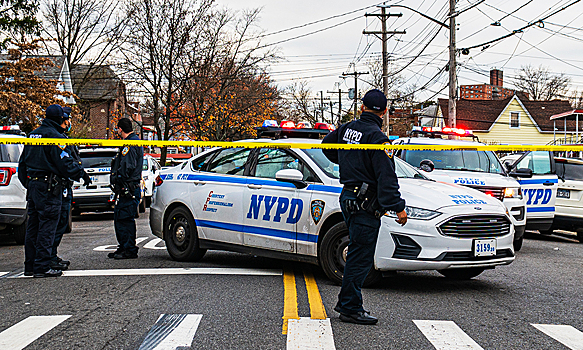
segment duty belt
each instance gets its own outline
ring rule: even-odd
[[[32,181],[37,181],[48,182],[50,180],[50,176],[49,175],[45,175],[43,176],[28,176],[29,180]]]

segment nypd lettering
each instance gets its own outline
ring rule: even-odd
[[[347,142],[349,144],[359,144],[361,139],[363,135],[362,132],[357,131],[349,128],[346,128],[346,129],[343,136],[343,141]]]
[[[467,185],[477,185],[484,186],[486,185],[485,181],[482,180],[477,178],[458,178],[454,179],[454,184]]]
[[[552,195],[552,189],[525,189],[524,191],[527,198],[526,205],[543,205],[548,204],[551,199]],[[540,199],[540,204],[539,202]]]
[[[473,196],[469,195],[449,195],[452,199],[452,201],[456,204],[487,204],[487,202],[479,199],[475,199]]]
[[[303,209],[303,200],[296,198],[291,199],[284,197],[280,197],[264,195],[257,195],[253,194],[251,198],[247,215],[247,219],[259,220],[260,216],[263,221],[281,222],[283,216],[287,213],[287,218],[285,219],[285,223],[290,224],[296,224],[301,217]],[[260,212],[263,206],[263,214],[261,217]]]

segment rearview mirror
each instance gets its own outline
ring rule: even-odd
[[[293,169],[284,169],[276,172],[275,176],[276,180],[284,182],[288,182],[294,184],[297,188],[301,189],[306,187],[307,185],[303,180],[303,174],[299,170]]]
[[[509,173],[510,176],[514,177],[527,178],[531,178],[533,174],[532,170],[527,168],[518,168],[520,169],[516,169]]]
[[[432,161],[428,159],[425,159],[420,162],[420,169],[426,172],[431,172],[433,171],[435,167],[433,162]]]

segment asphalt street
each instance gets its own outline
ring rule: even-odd
[[[377,287],[364,290],[365,307],[380,320],[376,327],[341,323],[333,310],[339,288],[328,280],[317,266],[218,251],[209,251],[200,263],[183,263],[172,261],[160,241],[151,234],[146,213],[138,220],[139,258],[135,260],[115,260],[107,258],[107,253],[115,249],[116,242],[111,214],[85,214],[75,218],[73,232],[64,236],[59,255],[71,262],[70,273],[58,278],[39,279],[18,277],[23,267],[23,246],[18,246],[7,236],[0,236],[0,339],[0,349],[150,349],[169,348],[190,349],[283,349],[293,347],[311,349],[323,338],[332,339],[337,349],[583,349],[583,305],[581,295],[583,280],[583,245],[567,234],[548,236],[529,233],[513,264],[486,271],[470,281],[451,281],[434,272],[399,273],[386,278]],[[291,340],[289,335],[296,331],[299,323],[284,317],[290,311],[307,321],[318,317],[330,320],[316,320],[323,330],[316,339],[301,336]],[[165,343],[176,340],[173,347]]]

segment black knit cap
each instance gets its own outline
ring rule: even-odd
[[[61,125],[64,114],[63,110],[61,106],[57,104],[53,104],[53,105],[48,106],[45,112],[46,118],[54,121],[59,124]]]
[[[123,132],[128,133],[132,132],[133,130],[132,124],[130,119],[128,118],[123,118],[118,121],[117,127],[121,128]]]
[[[72,108],[70,107],[62,107],[63,112],[64,114],[63,119],[69,119],[71,118]]]
[[[368,108],[375,111],[385,111],[387,104],[387,99],[384,93],[377,89],[369,90],[362,99],[363,104]]]

